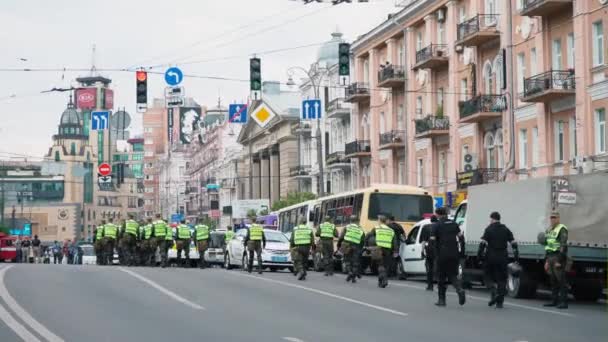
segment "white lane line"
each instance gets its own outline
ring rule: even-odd
[[[553,314],[568,317],[575,317],[575,315],[569,313],[556,311],[552,310],[539,308],[526,305],[507,302],[504,302],[504,305],[507,306],[515,307],[534,311]],[[390,285],[394,285],[399,287],[419,289],[422,290],[426,290],[426,288],[413,285],[402,284],[391,282]],[[482,301],[488,301],[488,298],[485,298],[471,295],[467,293],[467,298]],[[449,292],[450,295],[457,295],[457,293]]]
[[[5,274],[7,270],[13,267],[12,265],[4,268],[0,270],[0,296],[5,302],[7,307],[11,309],[19,318],[33,329],[37,333],[42,337],[50,342],[63,342],[64,340],[60,337],[56,335],[49,330],[39,322],[35,319],[25,310],[21,307],[9,293],[4,283]]]
[[[196,310],[206,310],[205,308],[182,297],[151,280],[137,273],[123,268],[124,267],[119,267],[118,269],[134,277],[151,286],[156,289],[162,293],[175,300]]]
[[[304,342],[306,341],[293,337],[282,337],[282,339],[283,339],[290,342]]]
[[[4,306],[0,304],[0,320],[2,321],[11,329],[22,339],[26,341],[40,342],[40,340],[36,337],[21,324],[16,320],[14,318],[4,307]],[[0,270],[4,267],[0,266]]]
[[[324,291],[312,288],[283,281],[265,278],[236,272],[226,272],[226,273],[239,276],[249,277],[286,286],[296,288],[315,293],[329,297],[338,299],[370,308],[390,313],[401,316],[407,316],[408,314],[388,308],[364,302],[350,298]]]

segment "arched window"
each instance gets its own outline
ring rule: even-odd
[[[502,57],[503,56],[499,55],[495,58],[494,63],[494,71],[496,79],[495,85],[496,91],[495,89],[495,94],[501,94],[501,89],[503,81],[503,64]]]
[[[73,142],[72,141],[70,148],[70,154],[72,155],[76,155],[76,144]]]
[[[380,133],[384,133],[386,130],[385,131],[386,123],[385,114],[383,110],[381,113],[380,111]]]
[[[495,143],[494,135],[490,132],[489,132],[485,134],[484,143],[484,148],[486,152],[486,167],[489,168],[496,168]]]
[[[367,114],[366,113],[363,117],[361,125],[362,125],[363,133],[363,140],[369,140],[369,133],[370,135],[369,128],[369,115]]]
[[[484,94],[490,94],[492,93],[494,89],[492,64],[488,61],[484,64],[483,74],[484,80],[484,90],[485,90]]]
[[[496,135],[495,142],[496,151],[498,160],[497,167],[502,169],[504,166],[504,158],[503,139],[503,135],[502,130],[499,130]]]
[[[87,159],[86,157],[87,161],[90,161],[90,152],[87,152]]]
[[[363,66],[363,82],[365,83],[369,83],[369,60],[365,60]]]
[[[60,155],[59,151],[55,151],[55,161],[60,161]]]

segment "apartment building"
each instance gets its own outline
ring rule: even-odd
[[[606,167],[606,117],[608,91],[605,31],[608,6],[605,0],[574,1],[562,0],[471,0],[451,1],[410,0],[403,3],[404,8],[376,28],[360,37],[351,45],[353,66],[346,100],[354,104],[351,118],[354,139],[344,147],[347,155],[356,161],[356,186],[362,187],[374,182],[422,185],[437,195],[463,189],[472,184],[539,176],[587,172]]]

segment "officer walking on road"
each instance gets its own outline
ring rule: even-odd
[[[104,252],[104,258],[107,265],[113,265],[114,250],[119,233],[119,228],[113,223],[113,219],[111,216],[108,220],[109,222],[104,227],[104,245],[105,243]]]
[[[334,243],[334,238],[338,237],[336,226],[332,222],[330,216],[325,216],[324,222],[320,224],[319,228],[316,233],[316,237],[320,237],[320,241],[323,269],[324,267],[325,276],[333,275],[333,265]]]
[[[139,229],[139,225],[134,219],[134,215],[129,213],[129,219],[125,223],[123,227],[121,243],[122,252],[124,255],[124,260],[128,266],[133,266],[135,263],[135,259],[136,255],[135,250],[138,238]]]
[[[568,309],[568,289],[566,275],[566,267],[568,260],[567,252],[568,234],[568,229],[565,225],[560,223],[560,214],[557,212],[552,212],[550,218],[551,225],[546,234],[546,244],[545,248],[546,254],[546,258],[545,269],[549,276],[552,290],[552,302],[543,305],[547,307],[556,307],[560,309]]]
[[[357,216],[353,215],[350,218],[350,223],[342,231],[338,240],[337,245],[338,249],[342,248],[345,265],[345,270],[348,275],[346,281],[356,282],[357,277],[360,277],[359,268],[360,268],[359,263],[360,257],[365,240],[365,236],[364,232],[356,222],[358,222]]]
[[[232,230],[232,226],[228,225],[227,228],[227,230],[224,237],[224,253],[225,253],[227,246],[230,240],[232,240],[235,235],[234,231]]]
[[[253,218],[252,223],[248,230],[244,240],[244,245],[248,252],[248,261],[247,270],[250,274],[253,268],[254,254],[257,258],[258,268],[258,274],[263,274],[262,269],[263,265],[262,258],[261,254],[263,249],[266,245],[266,240],[263,228],[260,224],[255,223],[255,218]]]
[[[157,247],[159,248],[159,252],[161,257],[161,267],[167,267],[167,248],[166,250],[167,243],[166,238],[168,234],[171,234],[166,222],[162,219],[160,214],[156,214],[156,219],[153,224],[153,235],[154,239],[153,248],[154,254]]]
[[[431,233],[430,242],[435,250],[435,255],[437,259],[438,285],[438,302],[434,305],[441,306],[445,306],[446,302],[447,280],[455,287],[458,294],[460,305],[464,305],[466,300],[465,292],[458,278],[459,264],[459,260],[462,256],[464,252],[464,237],[458,225],[454,221],[447,219],[447,210],[444,208],[437,208],[435,212],[438,218],[438,222],[434,224]]]
[[[199,218],[198,223],[195,227],[194,239],[195,238],[199,255],[199,260],[198,264],[199,268],[203,269],[207,267],[207,266],[204,254],[208,248],[209,232],[209,226],[202,224],[203,220]]]
[[[490,217],[491,223],[485,230],[480,243],[477,256],[480,261],[484,260],[484,273],[487,287],[491,290],[491,298],[488,304],[490,306],[496,305],[496,308],[503,308],[504,297],[506,293],[506,289],[508,257],[507,246],[510,242],[516,263],[519,259],[518,246],[514,240],[513,233],[505,225],[500,222],[501,217],[498,212],[491,212]]]
[[[429,242],[431,235],[432,228],[434,223],[438,222],[437,218],[434,214],[430,219],[432,224],[423,225],[420,235],[420,240],[422,243],[422,249],[425,259],[426,277],[427,284],[426,291],[433,291],[434,278],[436,269],[435,264],[435,257],[434,250],[431,246]]]
[[[164,252],[160,255],[164,255],[166,260],[166,265],[170,267],[171,265],[171,261],[168,256],[168,251],[174,247],[176,235],[176,231],[174,231],[172,227],[168,225],[167,228],[167,233],[165,236],[165,241]]]
[[[105,247],[104,242],[104,227],[107,221],[102,220],[100,226],[99,224],[95,230],[94,239],[94,249],[96,256],[96,265],[105,265],[104,251]]]
[[[153,227],[152,218],[148,218],[146,223],[143,227],[140,238],[141,242],[142,265],[151,266],[153,263],[153,259],[155,252],[155,247],[153,250],[152,243],[152,239]]]
[[[177,261],[177,265],[187,267],[189,266],[190,259],[189,254],[190,254],[191,232],[189,227],[184,219],[182,219],[180,224],[177,228],[176,239]],[[185,262],[186,263],[182,264],[182,256],[181,258],[182,250],[185,256]]]
[[[307,273],[307,265],[311,248],[314,240],[313,231],[306,223],[306,218],[302,217],[300,220],[299,225],[293,230],[290,241],[290,247],[295,249],[295,268],[299,275],[297,280],[305,280]]]
[[[398,255],[398,241],[394,230],[387,226],[387,218],[383,215],[378,215],[379,225],[377,226],[368,233],[366,237],[366,245],[370,247],[375,247],[372,251],[372,260],[378,264],[378,287],[385,288],[388,284],[388,271],[393,261],[393,258]]]

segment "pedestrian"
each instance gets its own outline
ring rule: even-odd
[[[190,247],[191,239],[192,235],[189,227],[184,219],[182,219],[180,224],[177,228],[176,238],[177,260],[177,266],[188,267],[190,262]],[[185,258],[185,264],[182,264],[182,260],[181,256],[183,250]]]
[[[550,280],[552,292],[552,302],[543,305],[547,307],[556,307],[559,309],[568,309],[568,289],[566,276],[568,260],[567,250],[568,238],[568,228],[560,222],[560,214],[557,212],[552,212],[550,216],[551,225],[545,234],[546,240],[545,250],[546,254],[545,270],[548,274]]]
[[[479,261],[484,261],[484,270],[485,282],[491,293],[491,298],[488,304],[490,306],[496,305],[496,308],[503,308],[504,297],[506,293],[507,272],[508,258],[508,243],[512,248],[516,263],[519,259],[518,246],[514,239],[513,233],[505,225],[500,222],[501,218],[500,213],[493,211],[490,215],[490,224],[485,230],[480,243],[477,256]]]
[[[258,270],[258,274],[262,274],[263,265],[262,258],[261,254],[266,245],[266,240],[263,228],[260,224],[255,223],[255,217],[254,217],[245,237],[244,241],[244,245],[248,252],[248,263],[247,270],[250,274],[252,272],[254,259],[254,252],[257,258]]]
[[[365,240],[365,234],[361,227],[357,223],[359,218],[355,215],[350,215],[350,223],[342,230],[337,243],[337,249],[342,249],[345,266],[345,271],[348,275],[346,281],[352,281],[352,283],[356,283],[356,278],[361,276],[359,270],[360,268],[359,263],[360,257]]]
[[[194,238],[196,242],[197,248],[199,255],[198,265],[201,270],[207,267],[207,264],[205,259],[205,255],[204,255],[208,248],[209,236],[209,227],[203,223],[203,219],[199,218],[196,226],[195,227]]]
[[[32,247],[34,263],[38,264],[39,262],[40,264],[41,252],[41,242],[38,237],[38,235],[34,235],[34,239],[32,241]]]
[[[119,228],[113,223],[113,219],[114,218],[110,217],[107,224],[104,227],[104,261],[108,265],[113,265],[114,253],[115,246],[117,241],[119,237]]]
[[[438,222],[437,216],[432,215],[430,219],[431,223],[423,226],[420,233],[420,240],[422,244],[422,250],[423,256],[425,260],[426,280],[427,284],[426,291],[433,291],[434,280],[436,267],[435,266],[435,257],[434,250],[431,246],[429,242],[431,235],[432,228],[434,223]]]
[[[378,287],[385,288],[388,284],[388,275],[387,273],[393,261],[393,258],[398,255],[398,242],[394,231],[387,226],[387,217],[383,215],[378,215],[379,225],[372,229],[366,236],[366,245],[372,248],[372,261],[378,265]]]
[[[290,247],[296,249],[295,268],[299,275],[297,280],[305,280],[307,273],[307,265],[310,251],[314,241],[313,231],[306,223],[306,217],[300,217],[299,224],[293,231],[290,240]]]
[[[435,209],[438,220],[433,226],[431,233],[430,242],[435,251],[435,255],[437,259],[438,285],[438,301],[435,305],[444,307],[446,303],[447,280],[456,288],[459,299],[459,304],[464,306],[466,299],[465,292],[462,288],[461,282],[458,277],[459,269],[459,261],[464,253],[464,236],[458,225],[453,221],[448,219],[446,209],[442,207]]]
[[[153,223],[153,230],[152,235],[153,239],[151,242],[155,255],[156,248],[159,248],[159,251],[161,259],[161,267],[163,268],[167,266],[167,258],[166,249],[167,241],[165,240],[166,236],[170,233],[170,229],[168,227],[166,222],[162,219],[160,214],[156,214],[156,219]]]
[[[79,259],[78,245],[76,239],[73,239],[73,240],[70,246],[71,264],[75,265],[79,264]]]
[[[319,228],[316,233],[316,236],[321,238],[319,242],[321,248],[322,264],[325,273],[323,274],[326,276],[333,276],[333,265],[334,243],[334,238],[338,238],[337,230],[335,225],[332,221],[330,216],[325,216],[324,222],[319,225]]]
[[[62,260],[61,246],[57,240],[55,240],[52,247],[53,261],[54,264],[61,264]]]
[[[17,237],[16,242],[15,240],[16,258],[15,260],[17,264],[22,262],[22,249],[21,251],[22,246],[22,242],[20,237]]]
[[[402,241],[405,241],[405,231],[402,226],[395,221],[394,215],[387,215],[387,226],[393,230],[395,234],[397,241],[398,247]],[[399,262],[401,262],[401,258],[398,254],[397,256],[393,258],[389,274],[391,276],[404,276],[397,274],[397,267]],[[399,247],[398,250],[399,252]]]
[[[51,247],[49,246],[45,248],[44,253],[43,252],[44,258],[43,263],[46,264],[50,264],[51,252]]]
[[[106,222],[105,220],[102,220],[100,225],[98,225],[95,229],[93,237],[94,246],[94,250],[96,257],[96,265],[105,265],[104,255],[104,251],[105,247],[104,242],[104,229]]]
[[[120,241],[121,245],[121,249],[123,256],[124,261],[127,266],[131,266],[135,265],[136,257],[136,251],[135,251],[138,239],[139,231],[139,224],[134,220],[135,216],[134,214],[129,214],[128,217],[123,226],[123,229],[121,233],[122,237]]]
[[[31,243],[29,239],[24,239],[21,245],[21,254],[22,258],[21,262],[24,263],[29,263],[29,257],[30,247]]]

